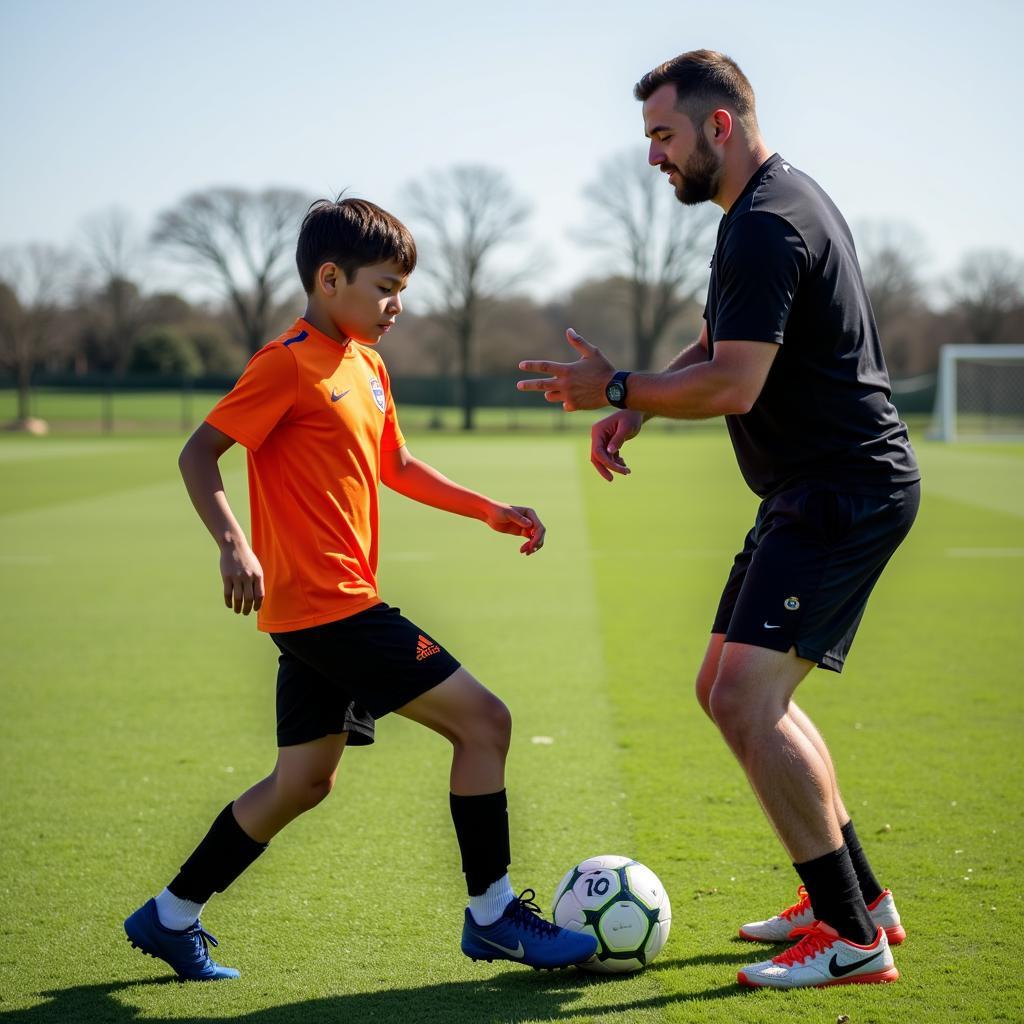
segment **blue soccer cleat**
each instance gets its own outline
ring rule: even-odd
[[[462,952],[474,960],[492,961],[498,959],[522,963],[537,969],[557,969],[580,963],[591,958],[597,952],[597,940],[590,935],[573,932],[550,923],[540,916],[540,909],[533,900],[536,894],[533,889],[527,889],[509,903],[498,920],[487,926],[478,925],[467,907],[461,943]]]
[[[164,960],[182,980],[212,981],[239,977],[240,973],[237,969],[220,965],[211,959],[207,945],[218,946],[217,940],[203,929],[199,921],[183,931],[176,931],[165,928],[159,921],[155,900],[151,899],[125,920],[124,929],[132,946],[153,957]]]

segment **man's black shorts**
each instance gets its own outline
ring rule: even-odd
[[[450,677],[460,666],[458,661],[418,627],[400,614],[400,610],[382,603],[348,618],[300,630],[270,634],[280,651],[276,698],[278,746],[292,746],[340,732],[348,732],[348,746],[374,743],[375,720],[399,708]]]
[[[822,485],[802,484],[763,500],[742,550],[736,557],[722,595],[711,632],[725,634],[725,640],[781,651],[795,647],[798,656],[814,661],[821,667],[840,672],[862,617],[869,594],[883,569],[912,526],[921,499],[919,482],[872,494],[843,492]]]

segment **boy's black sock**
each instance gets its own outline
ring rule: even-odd
[[[816,918],[830,925],[844,938],[859,944],[870,944],[875,938],[876,930],[870,920],[849,852],[845,844],[837,850],[814,859],[794,866],[805,886]]]
[[[882,893],[883,889],[874,875],[857,836],[852,820],[841,827],[841,832],[849,853],[860,887],[865,903],[870,904],[876,900]]]
[[[462,867],[466,877],[469,896],[481,896],[492,883],[506,875],[510,859],[510,848],[506,790],[490,794],[467,796],[450,794],[451,813],[462,857]]]
[[[178,898],[205,904],[215,892],[223,892],[268,846],[249,837],[234,818],[231,803],[220,812],[204,838],[182,866],[178,874],[167,888]]]

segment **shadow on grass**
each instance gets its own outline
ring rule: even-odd
[[[389,1024],[470,1021],[474,1024],[502,1024],[513,1021],[542,1020],[556,1021],[593,1010],[603,1015],[632,1011],[653,1010],[678,1004],[743,996],[743,990],[731,982],[716,988],[609,1003],[602,1000],[598,1006],[587,1007],[586,993],[599,987],[624,985],[630,976],[595,976],[582,972],[538,973],[515,970],[482,981],[462,981],[409,988],[330,996],[234,1015],[213,1015],[200,1019],[245,1024],[306,1024],[336,1021],[357,1024],[367,1020]],[[124,981],[72,987],[39,993],[47,1001],[30,1009],[0,1012],[1,1024],[126,1024],[151,1019],[116,997],[119,992],[151,985],[177,985],[173,977],[140,981]],[[719,954],[661,961],[646,968],[649,973],[697,966],[737,964],[749,959],[733,954]]]

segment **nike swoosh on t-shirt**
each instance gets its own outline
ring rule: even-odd
[[[347,389],[340,393],[336,393],[332,388],[331,398],[332,402],[336,402],[344,397],[348,394],[351,389]]]

